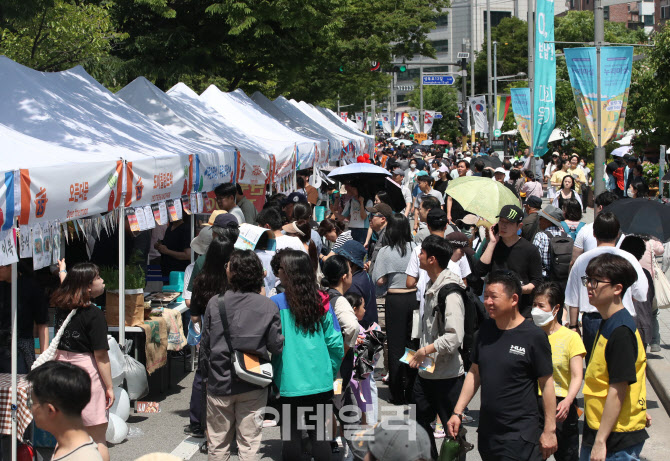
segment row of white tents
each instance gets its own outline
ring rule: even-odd
[[[13,233],[18,221],[23,236],[36,226],[51,225],[115,210],[118,216],[124,217],[126,206],[138,207],[180,198],[196,192],[206,192],[225,182],[262,185],[293,184],[296,170],[328,165],[374,151],[374,139],[364,134],[329,110],[281,97],[271,101],[259,93],[249,96],[239,90],[225,94],[213,85],[200,95],[181,82],[165,93],[141,76],[114,95],[80,67],[57,73],[42,73],[23,66],[5,57],[0,58],[0,241]],[[16,332],[17,320],[16,265],[13,261],[12,282],[12,382],[11,403],[16,409]],[[119,253],[120,291],[124,288],[124,255]],[[12,460],[16,459],[16,421],[12,420]],[[16,256],[0,251],[0,263],[5,264]],[[124,299],[120,296],[119,317],[124,318]],[[119,331],[120,343],[124,343],[124,329],[122,321]],[[124,248],[124,232],[119,232],[119,248]]]

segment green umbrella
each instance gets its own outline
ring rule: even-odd
[[[512,205],[519,206],[519,199],[506,187],[501,183],[490,178],[477,177],[473,176],[466,176],[450,181],[445,193],[450,196],[455,200],[467,211],[483,218],[492,223],[496,223],[498,220],[497,216],[504,205]]]

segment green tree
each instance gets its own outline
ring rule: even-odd
[[[28,1],[34,8],[30,14],[18,7],[2,11],[0,21],[0,53],[20,63],[41,71],[53,71],[62,70],[80,64],[87,64],[109,56],[112,40],[122,38],[115,30],[107,7],[90,4],[69,2],[64,0],[57,0],[53,2]]]
[[[424,86],[424,108],[430,110],[434,110],[442,113],[442,119],[435,119],[432,131],[433,135],[440,135],[440,139],[448,140],[452,141],[461,136],[462,136],[457,118],[458,110],[458,93],[456,89],[450,86]],[[419,90],[417,88],[408,95],[411,107],[420,107],[420,97]]]

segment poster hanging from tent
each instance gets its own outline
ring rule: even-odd
[[[6,266],[18,262],[18,255],[16,249],[16,229],[12,228],[7,231],[0,231],[0,266]]]
[[[117,162],[103,162],[92,164],[64,164],[42,168],[20,169],[20,224],[25,225],[56,220],[65,221],[108,211],[119,205],[121,188],[119,174],[122,169],[122,162]]]
[[[485,134],[488,133],[488,124],[486,103],[485,96],[478,96],[476,97],[469,98],[469,103],[473,118],[474,124],[474,131]]]
[[[630,87],[633,55],[633,47],[626,46],[612,47],[601,47],[601,108],[602,112],[601,137],[602,147],[613,139],[623,136],[623,132],[628,95]],[[597,100],[596,51],[593,46],[583,48],[568,48],[564,50],[578,115],[584,139],[596,144],[597,140]]]
[[[511,102],[515,120],[517,125],[517,129],[523,140],[526,145],[530,146],[531,141],[530,136],[531,123],[530,116],[530,92],[529,88],[510,88],[511,96]]]
[[[497,119],[495,129],[501,129],[509,109],[511,102],[511,97],[508,95],[498,95],[495,102],[496,106],[496,115]]]
[[[193,186],[193,171],[194,155],[187,156],[169,156],[131,162],[126,163],[126,179],[123,184],[126,189],[126,206],[135,205],[135,206],[155,203],[179,197],[190,192]]]
[[[556,76],[556,66],[554,36],[554,0],[536,0],[534,79],[532,133],[532,152],[535,157],[542,156],[547,150],[547,144],[550,136],[555,126],[556,117],[555,106]]]

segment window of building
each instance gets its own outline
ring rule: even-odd
[[[609,18],[610,10],[609,6],[605,6],[604,9],[603,13],[604,15],[604,19],[605,21],[609,21]]]
[[[670,5],[666,5],[668,6],[661,6],[661,19],[670,19]]]
[[[444,13],[436,18],[435,22],[437,27],[447,27],[449,22],[448,17],[449,17],[448,13]]]
[[[491,27],[493,28],[499,25],[502,19],[511,17],[512,13],[508,11],[491,11]],[[483,11],[484,20],[483,18],[484,31],[488,30],[487,29],[487,12]]]
[[[431,43],[437,53],[445,53],[449,51],[449,41],[447,40],[435,40],[431,42]]]
[[[654,16],[652,15],[644,15],[643,18],[644,26],[653,26],[654,24]]]

